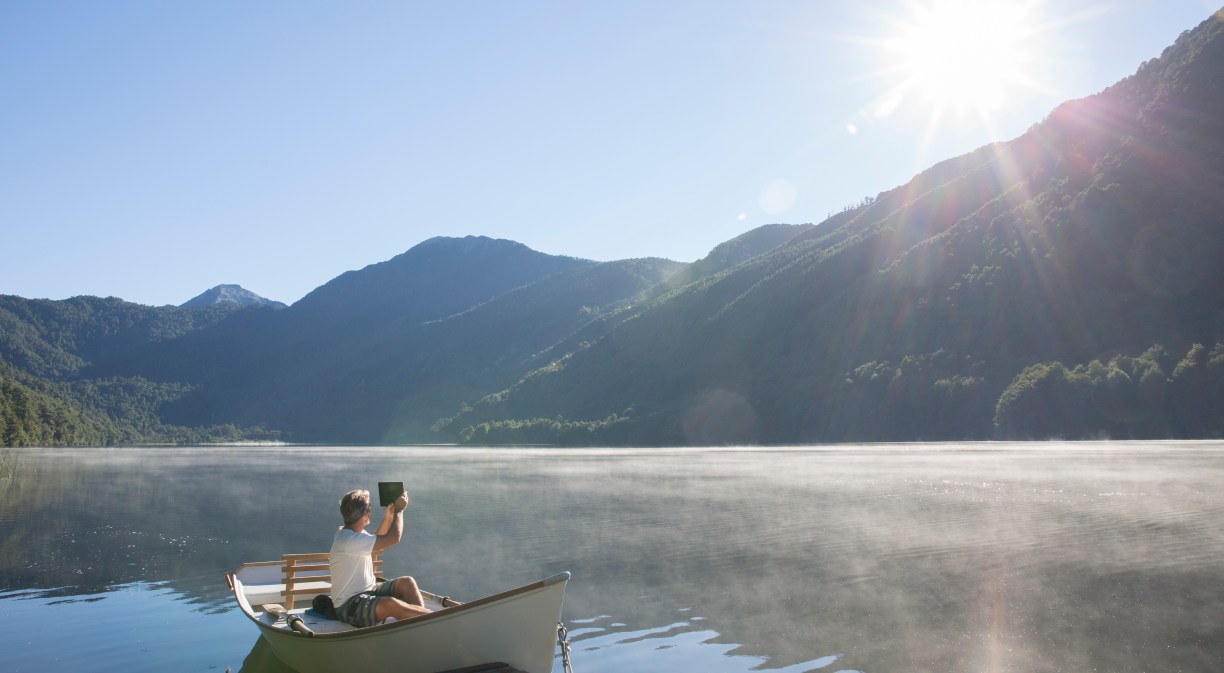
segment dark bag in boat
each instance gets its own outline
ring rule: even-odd
[[[329,595],[324,594],[315,596],[312,603],[312,609],[330,620],[334,620],[338,618],[333,602]]]

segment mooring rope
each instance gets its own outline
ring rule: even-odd
[[[570,644],[568,640],[568,631],[562,622],[559,621],[557,630],[558,636],[558,643],[560,646],[564,673],[573,673],[569,657],[570,651]]]

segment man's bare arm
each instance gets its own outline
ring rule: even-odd
[[[375,534],[377,536],[381,536],[388,533],[394,517],[394,504],[388,505],[384,512],[384,516]]]
[[[373,549],[380,550],[393,546],[401,540],[403,526],[403,512],[408,504],[408,497],[405,491],[390,507],[389,512],[394,512],[390,518],[384,518],[384,524],[380,526]],[[383,531],[385,525],[387,530]]]

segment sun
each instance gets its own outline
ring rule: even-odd
[[[911,17],[897,23],[895,36],[885,42],[901,80],[897,91],[904,96],[915,95],[939,110],[989,112],[999,109],[1007,103],[1009,93],[1029,80],[1028,70],[1036,55],[1032,53],[1033,19],[1031,15],[1034,3],[1019,0],[930,0],[911,5]]]

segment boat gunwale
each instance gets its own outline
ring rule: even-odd
[[[333,632],[316,632],[311,639],[341,639],[374,635],[400,628],[416,626],[457,616],[465,612],[503,601],[559,583],[566,583],[572,575],[567,571],[563,571],[547,578],[502,592],[449,607],[414,618]],[[298,632],[287,630],[265,623],[255,616],[253,609],[245,597],[239,597],[238,592],[242,583],[237,577],[238,572],[247,567],[258,566],[281,565],[280,561],[245,563],[226,575],[226,580],[244,615],[264,631],[292,637],[306,637]]]

